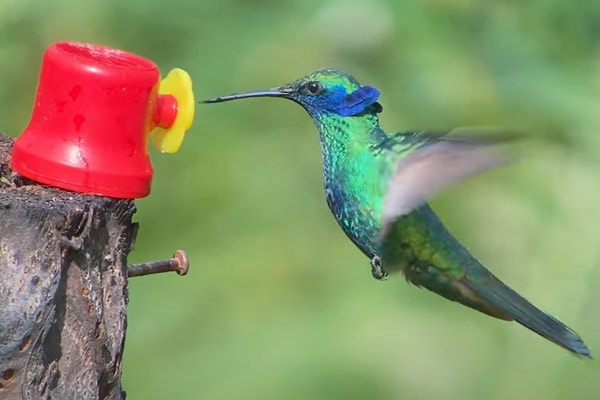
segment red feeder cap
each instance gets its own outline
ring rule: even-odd
[[[22,134],[15,142],[10,167],[20,174],[36,181],[64,189],[119,198],[139,198],[149,194],[153,170],[147,151],[148,134],[155,125],[157,96],[160,78],[158,67],[152,61],[134,54],[102,46],[70,42],[59,42],[51,46],[44,55],[35,103],[30,123]]]

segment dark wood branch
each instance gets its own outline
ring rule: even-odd
[[[0,399],[124,399],[120,378],[126,326],[127,286],[127,256],[134,242],[138,225],[131,221],[135,210],[134,201],[79,194],[39,185],[17,176],[7,167],[13,140],[0,134]]]

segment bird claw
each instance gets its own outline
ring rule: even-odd
[[[386,278],[388,274],[385,270],[382,265],[381,258],[378,256],[374,256],[370,261],[371,268],[371,272],[373,277],[378,280],[382,280]]]

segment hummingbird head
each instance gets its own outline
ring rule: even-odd
[[[377,101],[380,93],[376,88],[369,86],[362,86],[351,76],[344,71],[333,69],[321,69],[283,86],[271,89],[232,94],[213,98],[202,101],[204,103],[215,103],[244,98],[257,97],[281,97],[294,101],[303,107],[314,119],[326,114],[333,114],[343,117],[350,117],[365,114],[374,114],[382,111],[382,107]]]

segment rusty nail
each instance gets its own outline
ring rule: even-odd
[[[134,264],[128,266],[128,278],[166,272],[174,271],[181,276],[186,275],[189,269],[189,260],[185,251],[183,250],[176,250],[171,259],[144,263]]]

